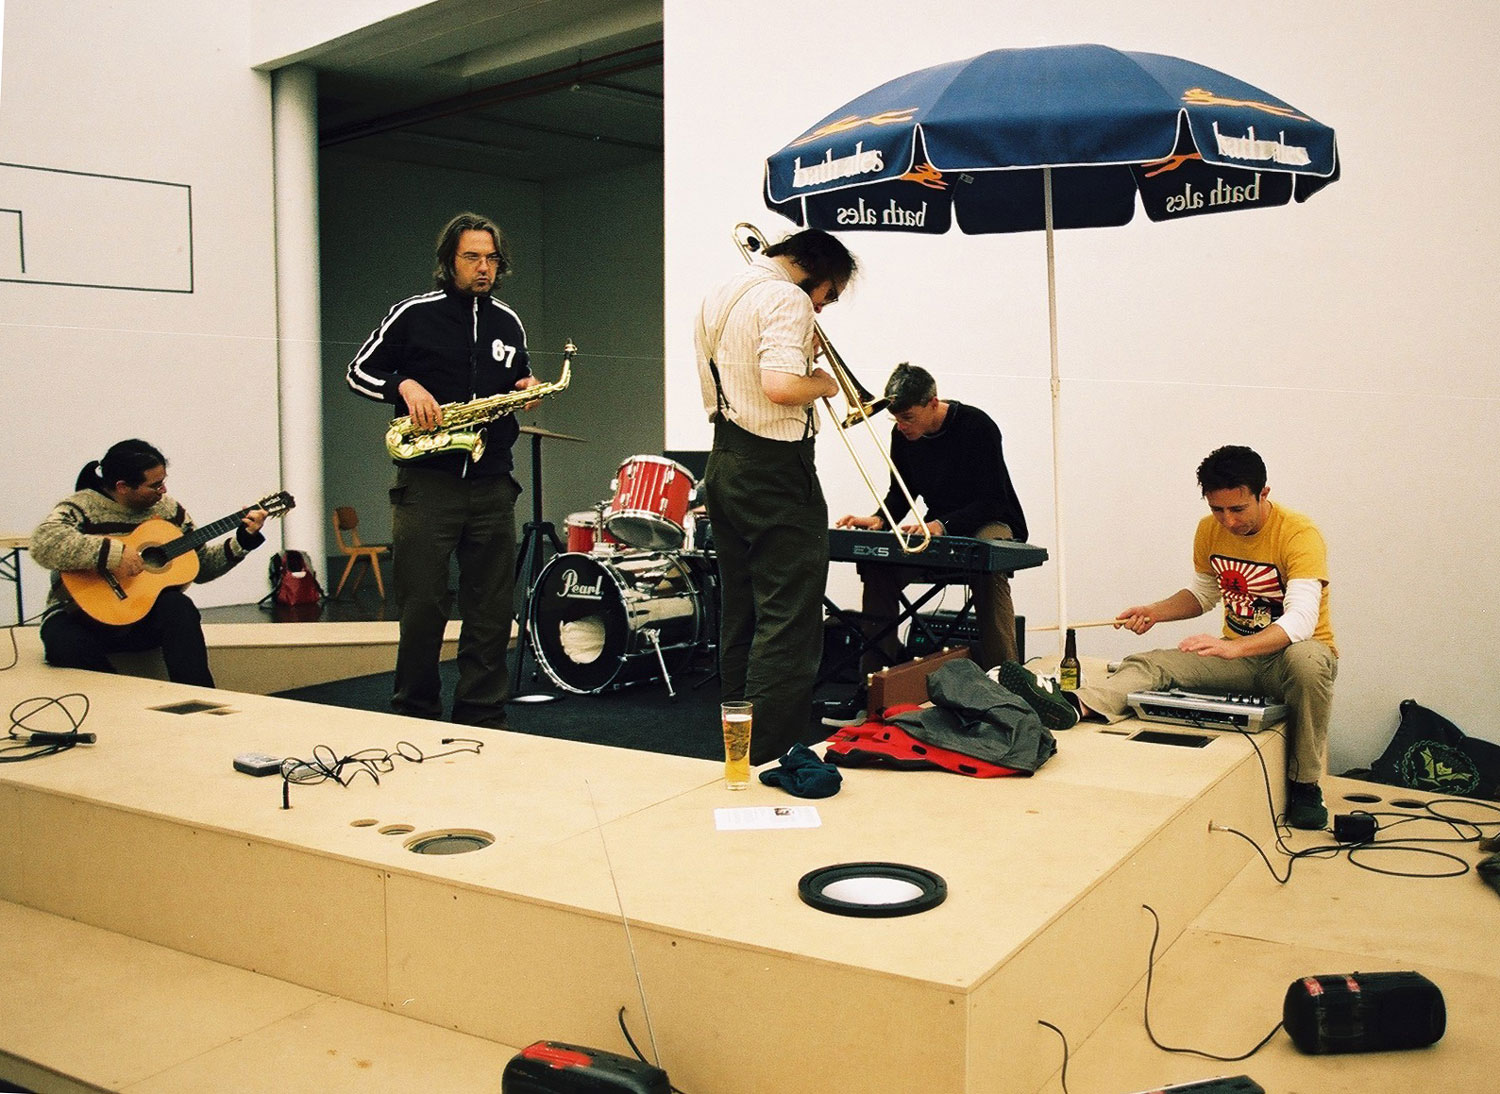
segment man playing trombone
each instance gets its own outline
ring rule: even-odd
[[[831,374],[813,363],[820,349],[815,334],[815,315],[838,299],[856,273],[856,261],[840,241],[825,232],[808,229],[755,253],[746,269],[708,293],[701,305],[694,339],[704,404],[715,432],[701,492],[713,521],[722,597],[720,664],[723,699],[751,701],[755,710],[750,761],[757,765],[775,760],[812,728],[812,695],[822,651],[822,601],[828,570],[828,513],[814,464],[815,401],[840,394],[840,386]]]
[[[1025,517],[1005,463],[1000,429],[984,411],[955,400],[940,400],[934,378],[924,369],[903,363],[894,370],[884,391],[894,422],[889,451],[895,472],[912,492],[926,501],[925,530],[931,534],[1026,541],[1028,533]],[[976,579],[973,586],[980,637],[977,659],[983,669],[1019,658],[1008,573],[999,572]],[[897,620],[899,591],[908,583],[922,581],[922,570],[876,563],[861,563],[864,627],[868,639]],[[893,632],[863,654],[861,668],[865,675],[903,659],[898,636]],[[898,522],[911,510],[894,474],[882,509]],[[836,526],[880,531],[888,526],[884,515],[842,516]],[[916,521],[901,526],[908,531],[922,529]]]

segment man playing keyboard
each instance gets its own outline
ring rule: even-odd
[[[1000,429],[984,411],[955,400],[939,399],[934,378],[924,369],[903,363],[894,370],[884,390],[895,422],[890,441],[891,461],[913,495],[926,504],[925,523],[931,534],[1026,541],[1028,534],[1025,517],[1005,463]],[[1007,572],[977,577],[972,584],[981,645],[974,653],[983,668],[1018,659],[1014,612]],[[923,580],[921,570],[866,561],[857,567],[863,583],[863,626],[867,639],[898,618],[899,594],[906,584]],[[905,659],[898,636],[892,632],[862,656],[863,675]],[[885,499],[885,508],[899,523],[910,513],[906,498],[893,477]],[[835,526],[880,531],[887,527],[883,515],[868,516],[844,515]],[[901,527],[914,531],[921,526],[910,521]]]

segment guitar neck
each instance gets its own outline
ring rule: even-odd
[[[223,534],[239,527],[244,516],[251,511],[248,507],[235,513],[193,530],[161,546],[160,550],[167,559],[178,557],[190,551],[195,551],[204,544]]]

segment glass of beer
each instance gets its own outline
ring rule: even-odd
[[[721,703],[721,716],[725,753],[725,785],[727,789],[735,791],[747,789],[750,784],[750,766],[749,757],[753,712],[751,703],[744,701],[732,701]]]

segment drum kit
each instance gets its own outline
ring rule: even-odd
[[[590,694],[660,679],[675,698],[672,677],[717,642],[718,573],[707,517],[692,508],[698,484],[686,466],[662,457],[638,454],[623,461],[611,485],[613,498],[566,517],[566,552],[553,557],[538,574],[528,599],[525,624],[538,664],[559,688],[578,694]]]

